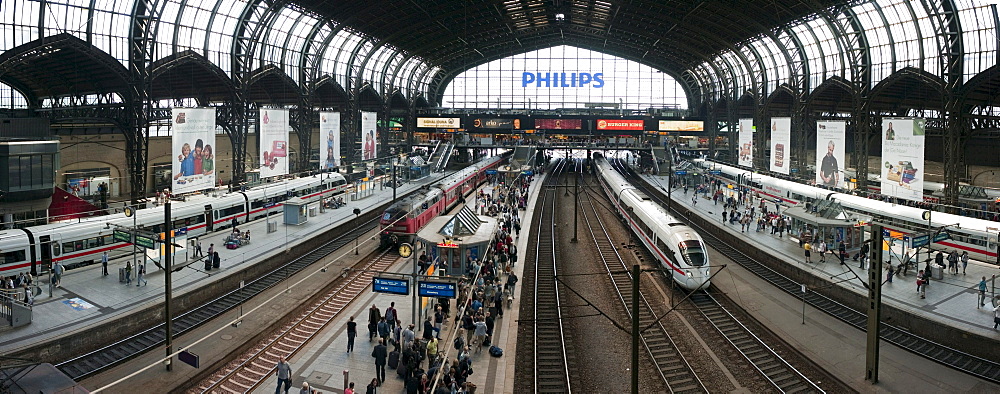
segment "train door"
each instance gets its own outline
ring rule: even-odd
[[[204,214],[206,225],[206,232],[214,232],[214,221],[212,205],[204,205]]]
[[[59,243],[59,239],[53,239],[50,235],[47,235],[39,237],[39,246],[41,261],[41,271],[46,272],[51,269],[54,257],[58,257],[61,253],[61,244]]]

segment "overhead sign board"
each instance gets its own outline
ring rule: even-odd
[[[708,170],[709,174],[715,175],[719,175],[721,174],[721,170]]]
[[[461,118],[431,118],[417,117],[417,128],[448,128],[452,129],[461,127]]]
[[[670,131],[693,132],[699,132],[704,131],[704,121],[675,120],[660,120],[658,123],[658,131]]]
[[[408,281],[406,279],[402,279],[378,277],[373,277],[373,292],[401,295],[409,295]]]
[[[123,242],[130,243],[132,242],[131,238],[131,234],[126,231],[120,230],[114,230],[113,233],[113,239],[118,242]]]
[[[613,119],[599,119],[597,122],[597,130],[644,130],[645,126],[643,120]]]
[[[149,249],[155,249],[155,244],[153,238],[137,234],[136,233],[135,240],[135,244],[142,247]]]
[[[443,298],[457,298],[457,287],[455,283],[441,282],[419,281],[418,284],[418,296],[424,297]]]
[[[675,175],[687,175],[687,171],[683,170],[678,170],[680,171],[675,171]]]
[[[928,245],[928,239],[931,237],[928,235],[920,235],[918,236],[913,236],[911,239],[911,247],[915,248]],[[946,240],[950,238],[950,233],[942,231],[934,236],[933,242],[938,242]]]

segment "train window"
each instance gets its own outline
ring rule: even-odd
[[[59,243],[57,242],[53,242],[52,244],[51,242],[52,248],[52,254],[55,256],[59,256],[62,252],[62,248],[61,248]]]
[[[0,264],[5,264],[19,262],[26,260],[26,255],[24,250],[15,250],[17,251],[6,252],[0,255]]]
[[[89,239],[85,240],[87,245],[86,248],[91,249],[91,248],[95,248],[99,246],[100,238],[87,238]]]
[[[658,238],[656,241],[656,245],[659,250],[665,254],[669,254],[669,249],[665,243],[664,244],[663,240]]]
[[[107,236],[102,237],[102,245],[108,245],[114,243],[113,238],[113,236],[109,235]]]
[[[71,242],[67,242],[62,244],[63,250],[67,253],[73,252],[75,250],[74,248],[74,244]]]

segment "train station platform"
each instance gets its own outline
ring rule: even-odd
[[[1000,342],[1000,332],[993,329],[992,306],[990,302],[991,288],[987,289],[986,307],[978,308],[978,285],[982,277],[986,276],[988,287],[993,276],[1000,274],[997,265],[971,260],[964,275],[960,272],[956,275],[945,272],[941,280],[932,279],[923,300],[916,290],[916,270],[910,269],[908,275],[894,277],[892,283],[884,283],[881,292],[883,303],[903,311],[919,319],[925,319],[939,325],[952,328],[961,333],[973,334]],[[826,279],[829,286],[838,286],[867,298],[868,291],[862,282],[867,279],[868,269],[859,267],[859,262],[848,258],[842,266],[834,254],[826,254],[826,263],[820,263],[818,254],[813,253],[812,263],[806,263],[803,249],[799,246],[798,239],[786,233],[782,238],[770,234],[768,230],[756,232],[756,224],[752,224],[746,232],[741,231],[739,224],[722,224],[722,203],[714,204],[712,200],[698,196],[698,204],[692,204],[693,187],[686,195],[681,187],[672,191],[672,203],[680,205],[716,226],[715,230],[725,232],[751,243],[760,249],[818,277]],[[651,185],[665,193],[668,176],[640,175]],[[886,275],[884,268],[881,274],[884,282]],[[849,251],[853,257],[857,250]]]
[[[404,329],[410,322],[415,324],[415,336],[419,338],[422,334],[422,322],[414,322],[412,296],[395,295],[370,292],[355,301],[336,317],[324,331],[293,358],[289,360],[293,373],[294,390],[298,390],[303,382],[308,382],[311,388],[326,393],[343,393],[346,372],[348,382],[354,382],[356,392],[364,393],[367,385],[375,376],[374,359],[371,355],[377,340],[369,342],[367,336],[367,311],[373,303],[383,312],[394,301]],[[517,350],[517,326],[520,298],[516,296],[512,306],[504,311],[503,317],[496,320],[492,344],[504,349],[504,355],[498,358],[490,356],[487,348],[483,347],[480,352],[470,350],[474,373],[467,380],[477,385],[477,393],[511,393],[514,388],[514,356]],[[443,326],[440,334],[439,351],[452,360],[456,359],[457,351],[453,345],[456,332],[455,307]],[[519,214],[523,223],[531,223],[534,202],[538,197],[545,175],[535,177],[529,189],[527,209]],[[405,393],[404,380],[387,366],[385,383],[378,389],[379,393]],[[346,324],[352,315],[358,323],[358,334],[353,352],[348,353]],[[519,255],[518,261],[523,261],[529,246],[528,231],[522,231],[526,236],[515,240]],[[261,394],[273,393],[277,379],[272,377],[254,392]],[[412,273],[412,267],[402,261],[391,267],[389,271],[404,274]],[[513,269],[520,278],[524,264],[517,264]],[[485,186],[485,192],[490,194],[492,186]],[[426,359],[420,366],[427,371]]]
[[[118,272],[129,258],[110,261],[108,269],[110,275],[103,276],[100,264],[69,270],[63,276],[60,287],[54,288],[50,297],[48,292],[49,278],[45,276],[39,278],[43,292],[34,299],[31,323],[22,327],[0,330],[0,354],[12,355],[31,347],[61,338],[84,333],[96,325],[132,314],[163,302],[164,298],[164,271],[147,262],[147,284],[138,287],[133,272],[131,285],[120,283]],[[316,234],[344,225],[351,225],[355,217],[353,210],[358,207],[365,214],[383,205],[392,198],[392,188],[378,188],[367,198],[351,201],[345,197],[346,206],[319,213],[302,225],[284,225],[281,205],[274,208],[269,220],[277,222],[277,231],[268,234],[266,218],[239,225],[239,230],[252,232],[251,243],[236,249],[226,249],[223,244],[232,231],[228,229],[200,236],[205,253],[213,243],[221,258],[220,270],[205,271],[201,259],[193,256],[184,257],[182,263],[192,263],[187,267],[172,273],[173,297],[177,297],[197,290],[235,274],[254,264],[279,255],[309,240]],[[398,197],[437,181],[440,176],[431,176],[421,180],[405,183],[395,191]]]

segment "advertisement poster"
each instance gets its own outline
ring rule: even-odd
[[[892,196],[917,201],[923,201],[924,161],[925,137],[925,119],[911,118],[882,118],[882,143],[881,193]]]
[[[791,118],[771,118],[771,148],[770,163],[769,170],[788,175],[791,164],[790,159],[790,134]]]
[[[172,108],[172,154],[178,155],[172,162],[172,182],[171,193],[178,194],[198,191],[214,187],[216,182],[215,165],[215,112],[215,108]]]
[[[742,166],[753,167],[753,119],[751,118],[739,120],[738,149],[738,165]]]
[[[582,119],[535,119],[535,129],[564,130],[570,130],[568,129],[577,130],[582,129]]]
[[[816,162],[816,184],[831,187],[844,188],[845,184],[842,163],[845,163],[846,121],[817,121]]]
[[[264,178],[288,174],[288,136],[289,127],[288,110],[260,109],[260,166],[260,177]]]
[[[339,112],[320,112],[320,166],[321,169],[332,169],[340,165],[340,135],[341,117]]]
[[[376,128],[377,120],[377,112],[361,112],[361,128],[363,145],[362,148],[362,160],[369,160],[377,158],[377,146],[378,144]]]

